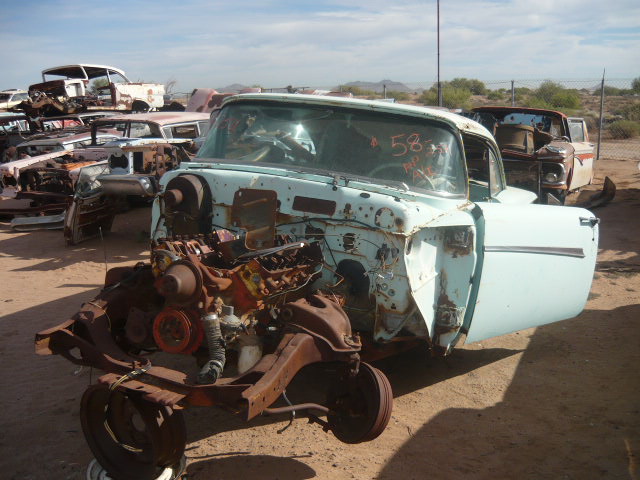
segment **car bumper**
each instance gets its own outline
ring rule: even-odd
[[[97,176],[97,180],[101,183],[104,193],[108,194],[133,196],[152,197],[158,192],[158,185],[156,179],[150,176],[130,174],[109,174]]]

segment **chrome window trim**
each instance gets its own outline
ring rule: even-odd
[[[550,247],[528,246],[484,246],[484,252],[516,253],[521,253],[540,254],[565,256],[579,258],[584,258],[585,254],[583,248],[559,247]]]

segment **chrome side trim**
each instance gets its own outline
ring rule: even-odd
[[[549,255],[556,255],[583,258],[585,257],[584,250],[581,248],[553,247],[518,246],[485,246],[483,251],[488,252],[519,253],[542,254]]]

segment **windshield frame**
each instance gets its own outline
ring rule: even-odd
[[[372,108],[359,108],[352,105],[339,105],[328,102],[324,104],[302,102],[264,100],[250,99],[252,100],[233,101],[224,105],[212,123],[206,140],[192,162],[228,164],[240,167],[245,166],[251,170],[255,167],[278,169],[276,171],[291,171],[314,174],[347,181],[357,181],[363,184],[375,184],[390,188],[422,193],[448,198],[467,198],[469,188],[465,157],[460,132],[446,122],[420,115],[413,115],[402,112],[392,112],[376,110]],[[272,107],[276,109],[304,109],[308,111],[329,112],[328,115],[341,114],[347,116],[352,115],[357,120],[377,123],[376,117],[380,118],[379,128],[386,128],[396,122],[400,125],[412,124],[427,131],[431,127],[434,132],[441,131],[440,135],[447,140],[453,150],[457,149],[457,156],[452,154],[448,160],[443,160],[454,173],[457,178],[450,181],[457,191],[451,192],[441,189],[409,184],[400,180],[372,177],[365,174],[331,169],[330,165],[326,167],[309,164],[278,163],[262,161],[257,162],[241,161],[237,158],[222,158],[209,154],[217,147],[212,137],[216,136],[221,124],[227,120],[229,110],[237,107]],[[407,168],[401,160],[397,160],[397,165]],[[394,152],[402,151],[402,148],[396,145]],[[305,146],[308,150],[315,149],[317,145],[309,147]],[[381,162],[382,166],[393,162]],[[330,122],[325,129],[331,128]],[[320,144],[321,139],[314,142]],[[445,178],[443,173],[438,174]],[[321,120],[320,115],[316,120]]]

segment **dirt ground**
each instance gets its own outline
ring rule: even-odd
[[[395,399],[393,415],[387,431],[370,443],[348,446],[301,418],[282,434],[276,432],[288,423],[285,418],[261,418],[249,424],[216,409],[193,408],[185,412],[188,432],[188,478],[201,480],[249,478],[290,480],[319,479],[502,479],[563,479],[640,479],[640,176],[635,159],[601,160],[592,190],[600,189],[605,172],[619,187],[615,201],[595,212],[601,219],[600,256],[589,302],[579,318],[463,346],[446,359],[429,359],[423,351],[416,351],[378,363],[391,381]],[[33,333],[63,321],[97,293],[105,274],[105,257],[110,267],[147,260],[149,209],[137,209],[119,217],[104,247],[98,239],[73,248],[65,247],[60,230],[14,234],[5,223],[0,224],[0,371],[2,382],[0,421],[0,478],[20,480],[81,479],[92,456],[81,431],[79,416],[80,395],[99,373],[77,368],[59,357],[39,357],[34,354]],[[295,383],[291,394],[317,389],[317,372],[305,371]]]

